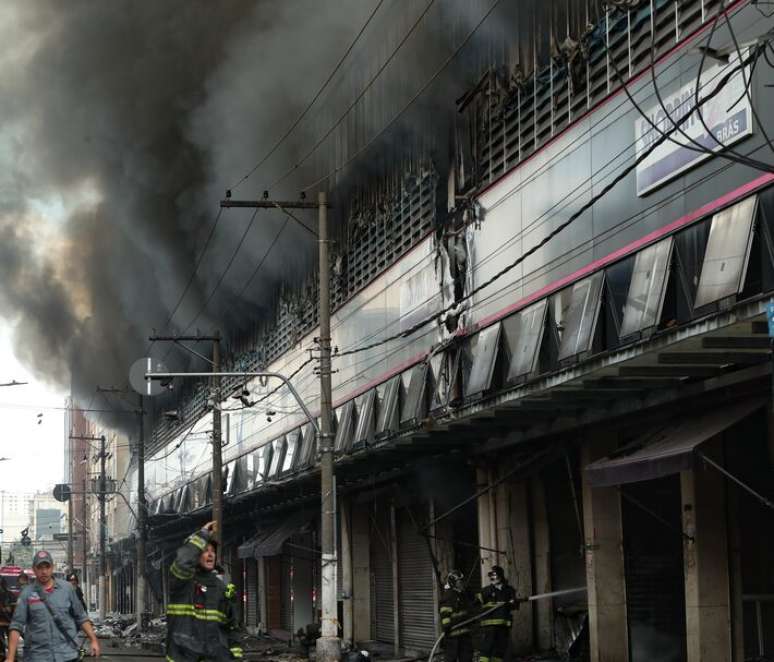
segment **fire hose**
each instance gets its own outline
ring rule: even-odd
[[[519,600],[517,602],[529,602],[582,592],[586,592],[586,587],[561,590],[547,593],[535,594]],[[474,623],[482,619],[496,610],[508,604],[505,602],[497,603],[493,606],[474,616],[455,624],[452,629],[457,629]],[[443,631],[435,642],[428,658],[428,662],[433,662],[434,656],[439,645],[446,635]]]

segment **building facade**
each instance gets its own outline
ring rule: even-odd
[[[765,98],[768,75],[753,66],[756,43],[774,24],[747,1],[724,3],[727,18],[718,19],[719,1],[653,1],[612,4],[596,18],[577,50],[570,44],[529,78],[505,79],[494,69],[459,104],[461,127],[449,173],[421,158],[394,176],[400,182],[352,208],[353,238],[334,264],[336,294],[333,318],[338,587],[342,635],[346,641],[379,643],[398,656],[427,653],[439,634],[439,581],[452,567],[464,572],[470,588],[480,587],[491,564],[501,565],[521,597],[537,596],[515,612],[511,642],[516,655],[549,650],[601,660],[739,660],[773,653],[771,510],[774,451],[771,356],[766,307],[774,294],[774,157],[765,138],[774,127],[769,115],[756,112],[756,100]],[[233,379],[221,387],[225,498],[224,567],[241,590],[244,625],[286,636],[319,619],[319,464],[314,431],[288,392],[271,383]],[[203,387],[181,409],[178,423],[157,422],[145,469],[150,524],[148,564],[151,592],[163,607],[167,568],[180,540],[210,517],[212,417]],[[319,412],[319,379],[308,353],[316,344],[315,283],[285,304],[255,345],[229,358],[233,370],[261,368],[288,375],[315,417]],[[698,51],[710,34],[729,54],[701,64]]]

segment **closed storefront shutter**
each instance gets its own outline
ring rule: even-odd
[[[400,644],[405,651],[415,653],[431,650],[436,638],[436,608],[434,592],[434,571],[427,540],[419,534],[415,520],[407,508],[397,511],[398,545],[398,565]],[[414,508],[414,513],[420,512],[418,508]]]
[[[280,594],[281,594],[281,629],[293,632],[293,624],[292,593],[292,567],[291,556],[284,554],[280,557],[281,567]]]
[[[245,585],[246,607],[246,625],[249,627],[256,627],[259,621],[258,606],[258,588],[257,563],[255,559],[246,559]]]
[[[391,534],[389,505],[380,504],[375,510],[371,525],[371,559],[372,581],[372,631],[375,635],[376,640],[385,643],[394,643],[395,638],[394,625],[392,561],[390,548]]]

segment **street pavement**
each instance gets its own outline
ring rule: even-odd
[[[148,662],[158,660],[162,660],[164,656],[158,655],[150,656],[119,654],[110,655],[108,651],[103,655],[98,659],[102,662]],[[86,658],[86,660],[93,659],[91,658]]]

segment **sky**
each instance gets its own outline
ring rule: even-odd
[[[0,462],[0,490],[22,492],[50,491],[63,477],[64,413],[63,408],[67,394],[61,390],[34,379],[17,360],[12,347],[12,332],[7,320],[0,319],[0,384],[14,380],[29,381],[29,385],[0,387],[0,457],[8,457],[7,461]]]

